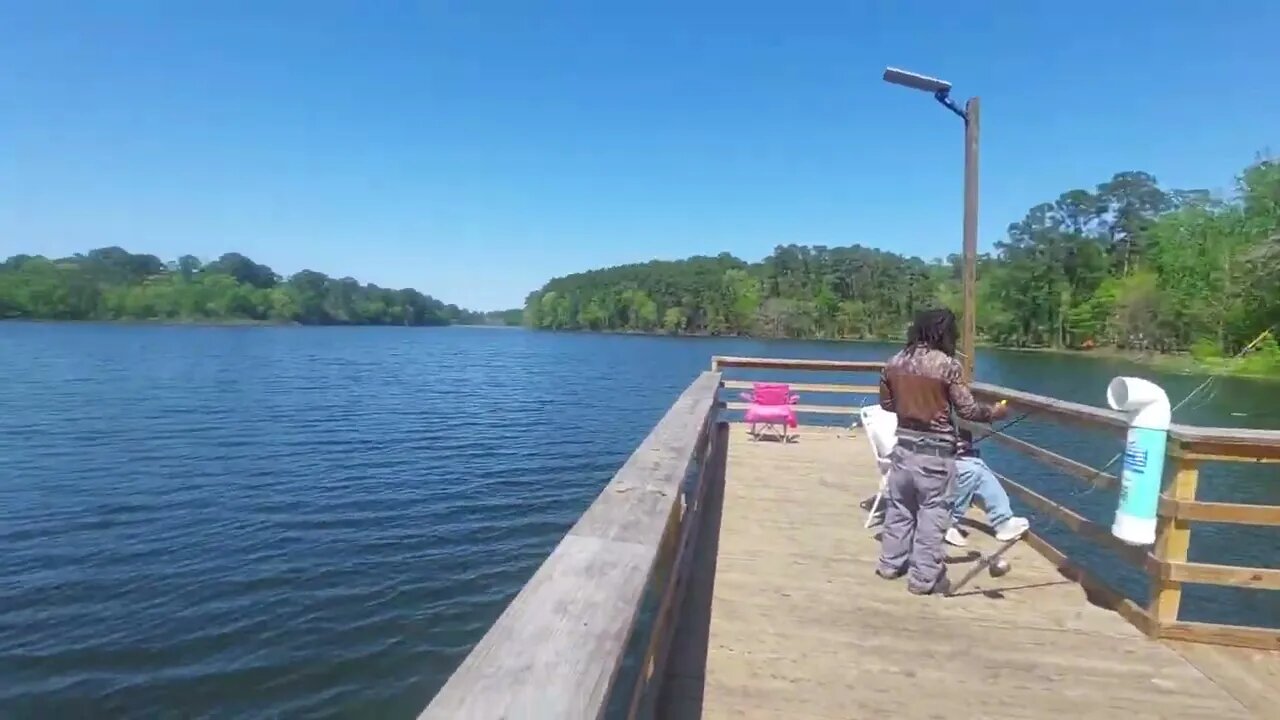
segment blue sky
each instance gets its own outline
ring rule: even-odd
[[[0,255],[24,252],[63,255],[113,243],[168,259],[189,252],[208,259],[234,249],[287,274],[306,268],[390,286],[409,286],[481,310],[514,305],[551,276],[604,265],[727,251],[755,261],[780,243],[865,244],[930,258],[959,250],[961,217],[962,123],[925,95],[885,84],[879,77],[886,63],[950,79],[959,98],[978,93],[983,99],[981,246],[988,249],[1028,207],[1073,187],[1091,187],[1119,170],[1146,169],[1168,186],[1230,190],[1233,177],[1259,151],[1280,144],[1280,95],[1274,92],[1280,2],[1129,2],[644,2],[79,2],[0,0]]]

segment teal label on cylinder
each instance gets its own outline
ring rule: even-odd
[[[1122,481],[1117,513],[1141,519],[1155,519],[1157,512],[1159,493],[1161,488],[1167,438],[1167,431],[1144,428],[1130,428],[1123,459]]]

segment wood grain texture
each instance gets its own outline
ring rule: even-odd
[[[654,553],[643,545],[569,535],[560,544],[419,717],[495,719],[511,717],[596,718],[605,703],[645,587]]]
[[[1280,449],[1253,444],[1240,443],[1229,445],[1216,444],[1210,445],[1196,445],[1190,444],[1170,445],[1169,455],[1195,460],[1258,464],[1280,464]],[[1188,449],[1197,447],[1201,449]]]
[[[708,485],[700,520],[698,539],[694,549],[684,600],[676,614],[677,622],[673,643],[665,668],[665,677],[658,700],[655,718],[697,717],[701,707],[701,682],[689,682],[687,678],[700,678],[704,675],[708,644],[707,636],[710,626],[711,603],[717,575],[716,568],[719,552],[719,539],[723,513],[724,475],[721,471],[717,482]],[[727,463],[727,442],[722,461]]]
[[[1079,584],[1091,604],[1114,611],[1145,635],[1152,638],[1157,635],[1155,622],[1145,609],[1131,599],[1124,596],[1088,572],[1081,566],[1069,558],[1056,547],[1036,533],[1028,533],[1023,540],[1054,567],[1063,577]]]
[[[879,386],[875,385],[834,384],[824,383],[788,383],[791,391],[796,393],[807,392],[830,393],[841,393],[878,396]],[[721,385],[728,389],[749,390],[756,384],[752,381],[725,380]]]
[[[1160,638],[1212,644],[1241,648],[1265,650],[1274,653],[1280,653],[1280,630],[1263,628],[1180,621],[1163,625],[1160,629]],[[1277,662],[1280,662],[1280,655],[1276,655]]]
[[[720,356],[712,356],[712,370],[731,368],[772,369],[806,371],[842,371],[847,372],[878,373],[884,368],[884,362],[878,362],[771,358]]]
[[[971,388],[976,398],[985,402],[1004,400],[1016,411],[1025,412],[1030,411],[1046,418],[1092,427],[1117,431],[1127,431],[1128,423],[1124,414],[1108,409],[1066,401],[986,383],[974,383]]]
[[[705,460],[700,469],[697,486],[681,516],[678,544],[670,578],[666,584],[656,616],[652,624],[650,641],[644,660],[640,678],[635,687],[627,718],[652,717],[654,704],[659,696],[664,675],[662,670],[667,664],[681,605],[689,584],[688,580],[695,564],[696,549],[710,495],[723,485],[728,441],[728,422],[718,421],[712,430]]]
[[[1174,424],[1169,431],[1173,453],[1201,455],[1205,457],[1247,461],[1251,459],[1274,460],[1280,459],[1280,430],[1236,428],[1204,427]]]
[[[796,404],[792,406],[797,413],[827,414],[846,415],[857,415],[860,408],[855,406],[823,405]],[[735,411],[741,411],[745,410],[749,407],[749,403],[743,402],[727,402],[725,405],[728,410]]]
[[[1280,590],[1280,569],[1272,569],[1183,562],[1165,562],[1160,565],[1160,579],[1184,583],[1197,583],[1271,590]]]
[[[1006,555],[1014,570],[998,580],[982,574],[953,598],[917,597],[907,593],[904,581],[884,581],[873,574],[878,547],[857,504],[875,492],[878,480],[867,441],[859,432],[801,426],[797,443],[752,442],[741,424],[732,431],[719,526],[710,533],[716,553],[704,561],[702,600],[683,607],[679,633],[666,680],[664,718],[954,718],[958,717],[1077,718],[1248,718],[1246,707],[1166,645],[1148,639],[1116,613],[1089,603],[1083,590],[1026,543],[1016,544]],[[953,576],[960,577],[971,560],[967,549],[947,548]],[[989,553],[999,545],[979,529],[970,534],[971,549]]]
[[[1164,641],[1168,645],[1191,662],[1202,672],[1243,704],[1258,717],[1275,717],[1280,706],[1280,652],[1272,652],[1176,641]]]
[[[1152,554],[1158,562],[1183,562],[1187,561],[1191,538],[1191,523],[1184,518],[1157,517],[1156,539]],[[1150,601],[1148,611],[1159,625],[1165,625],[1178,620],[1181,595],[1181,582],[1163,575],[1152,580]],[[1199,469],[1196,461],[1180,458],[1176,461],[1174,478],[1169,489],[1175,501],[1194,501],[1197,492]]]
[[[1159,512],[1162,516],[1180,518],[1184,520],[1269,526],[1280,526],[1280,507],[1272,506],[1211,502],[1177,500],[1166,495],[1160,497]]]
[[[648,583],[664,550],[672,547],[671,534],[679,528],[681,489],[713,413],[720,380],[719,373],[704,372],[686,389],[459,667],[419,717],[433,719],[551,718],[569,720],[598,718],[606,704]]]

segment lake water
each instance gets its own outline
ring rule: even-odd
[[[0,717],[414,717],[674,399],[715,354],[882,360],[896,348],[885,345],[607,336],[461,328],[221,328],[0,323]],[[1119,372],[1152,377],[1179,399],[1200,381],[1118,362],[1039,354],[983,352],[977,369],[981,380],[1092,404],[1102,404],[1106,382]],[[1225,378],[1175,416],[1182,423],[1280,428],[1280,384]],[[1267,529],[1197,525],[1191,559],[1280,567],[1280,534]],[[1186,593],[1184,618],[1280,625],[1279,593],[1194,587]],[[1079,485],[1018,456],[987,447],[992,465],[1107,524],[1115,499],[1104,492],[1079,493]],[[1202,499],[1280,503],[1275,465],[1206,471]],[[1011,432],[1096,466],[1120,449],[1118,439],[1029,420]],[[1051,524],[1032,517],[1038,528],[1131,594],[1144,593],[1142,576],[1119,568]],[[823,382],[831,378],[791,375],[795,381]],[[850,402],[810,395],[803,402]]]

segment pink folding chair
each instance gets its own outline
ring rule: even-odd
[[[782,383],[753,383],[753,391],[742,393],[742,398],[750,403],[745,412],[744,421],[750,424],[750,435],[756,441],[767,432],[783,442],[789,442],[791,438],[788,430],[798,426],[794,405],[798,400],[798,396],[791,393],[789,385]]]

